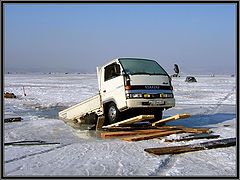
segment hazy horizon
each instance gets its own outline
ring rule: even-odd
[[[79,3],[73,4],[46,4],[42,3],[24,4],[19,3],[13,4],[4,3],[4,12],[3,16],[4,20],[3,28],[4,32],[4,57],[5,73],[22,72],[57,72],[96,73],[96,67],[103,65],[114,58],[123,57],[136,57],[154,59],[170,74],[174,73],[173,68],[174,64],[178,64],[180,68],[180,73],[191,74],[235,74],[236,64],[236,4],[232,3],[196,4],[180,4],[163,4],[159,3],[151,4],[145,3],[127,4],[107,4],[95,3],[83,4]]]

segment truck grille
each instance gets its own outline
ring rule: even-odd
[[[154,85],[131,85],[130,88],[130,90],[138,90],[142,89],[149,90],[162,90],[160,89],[165,90],[172,90],[172,87],[170,86]]]

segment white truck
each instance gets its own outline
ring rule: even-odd
[[[105,125],[114,123],[124,119],[122,118],[128,118],[143,114],[152,115],[156,118],[151,121],[162,119],[163,110],[170,108],[175,106],[175,101],[173,93],[173,88],[171,84],[171,78],[163,68],[154,60],[134,58],[119,58],[114,60],[101,67],[97,67],[97,73],[99,89],[98,94],[62,111],[59,112],[59,117],[66,120],[76,120],[81,123],[93,124],[96,123],[99,116],[105,116]]]

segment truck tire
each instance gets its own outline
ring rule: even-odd
[[[112,124],[117,122],[120,121],[120,113],[115,103],[111,102],[107,107],[106,115],[106,119],[108,124]]]

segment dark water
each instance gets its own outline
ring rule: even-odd
[[[69,107],[61,106],[57,106],[59,105],[47,107],[42,107],[37,105],[33,105],[31,106],[24,106],[24,108],[20,109],[15,109],[14,113],[18,115],[19,116],[23,117],[23,121],[24,119],[24,117],[29,116],[41,118],[42,121],[43,119],[42,118],[51,119],[58,119],[63,122],[70,127],[73,128],[75,135],[76,135],[80,138],[89,139],[95,139],[101,140],[100,135],[101,132],[95,130],[94,125],[87,124],[83,124],[79,125],[80,124],[73,123],[73,121],[67,121],[59,118],[58,113],[63,110]]]
[[[45,107],[35,106],[37,107],[31,106],[33,107],[27,107],[23,109],[25,110],[16,110],[14,113],[18,114],[20,116],[36,116],[40,118],[57,119],[59,119],[58,115],[59,111],[61,111],[67,108],[68,107],[59,106],[55,106]]]

